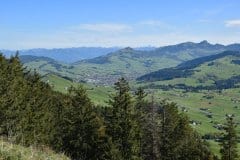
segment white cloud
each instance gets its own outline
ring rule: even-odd
[[[164,33],[165,32],[171,32],[176,31],[176,27],[173,25],[160,20],[145,20],[147,21],[142,21],[136,24],[136,25],[140,25],[137,27],[141,26],[145,30],[149,32],[151,31],[160,32],[160,31]]]
[[[225,26],[228,27],[240,27],[240,19],[235,19],[237,20],[233,20],[225,21]]]
[[[129,25],[124,24],[108,23],[101,23],[97,24],[98,23],[94,24],[81,24],[77,26],[72,27],[73,30],[83,30],[87,31],[102,32],[130,32],[132,31],[132,27]]]
[[[161,28],[172,29],[176,28],[174,26],[162,21],[158,20],[145,20],[147,21],[143,21],[138,24],[147,26]]]
[[[148,21],[143,21],[139,23],[143,25],[157,26],[162,26],[166,24],[161,21],[157,20],[146,20]]]
[[[207,19],[201,19],[197,20],[197,22],[202,23],[209,23],[213,22],[213,20]]]

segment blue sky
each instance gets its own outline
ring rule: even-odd
[[[87,46],[102,46],[106,47],[113,46],[129,46],[133,47],[142,46],[160,46],[188,41],[198,42],[203,40],[207,40],[212,43],[220,43],[225,44],[236,43],[240,43],[240,0],[150,0],[5,0],[1,1],[0,20],[0,48],[7,49],[49,48],[57,48]]]

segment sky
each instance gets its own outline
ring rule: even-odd
[[[155,47],[190,41],[195,42],[206,40],[212,43],[230,44],[231,43],[240,43],[240,0],[2,0],[0,4],[0,35],[1,39],[0,44],[0,49],[14,49],[47,48],[59,48],[89,46],[95,46],[108,47],[117,46],[126,47],[157,46]]]

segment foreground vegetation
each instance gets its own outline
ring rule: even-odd
[[[57,154],[55,153],[47,147],[42,146],[41,148],[29,147],[22,147],[24,146],[14,144],[2,139],[1,141],[0,139],[0,159],[3,160],[68,160],[70,159],[62,154]]]
[[[183,160],[196,160],[219,159],[210,150],[208,145],[196,131],[190,126],[188,117],[184,114],[179,112],[176,104],[166,101],[156,101],[153,97],[150,101],[146,99],[146,93],[140,88],[134,93],[131,92],[128,82],[123,78],[119,79],[115,84],[115,90],[108,103],[108,107],[94,106],[87,94],[85,89],[81,86],[67,88],[68,93],[64,94],[54,91],[49,84],[43,82],[38,74],[30,72],[24,69],[17,56],[7,59],[0,55],[0,113],[1,117],[0,126],[0,135],[12,141],[11,142],[25,146],[47,146],[60,153],[64,153],[73,159],[90,160],[104,160],[108,159],[115,160],[166,160],[170,159]],[[225,134],[220,138],[222,145],[221,155],[228,157],[231,152],[231,160],[235,160],[238,156],[236,150],[237,138],[235,122],[230,121],[225,128]],[[227,138],[231,136],[231,141]]]
[[[153,96],[155,101],[161,101],[164,99],[177,103],[179,111],[184,113],[184,114],[188,115],[191,126],[202,136],[205,137],[210,146],[210,150],[215,154],[220,155],[220,148],[218,140],[218,135],[221,135],[222,131],[222,127],[225,122],[225,117],[226,113],[231,114],[235,114],[235,120],[239,125],[240,119],[239,120],[240,111],[239,102],[238,102],[240,90],[239,88],[234,88],[232,89],[226,89],[221,92],[212,90],[211,91],[205,90],[197,92],[186,91],[181,89],[176,89],[165,91],[158,89],[146,89],[145,91],[150,94],[146,97],[150,102]],[[107,102],[109,98],[109,94],[115,93],[111,87],[96,86],[82,83],[87,90],[88,95],[95,104],[103,106],[110,106]],[[54,89],[64,93],[66,93],[65,87],[69,87],[72,85],[76,86],[80,84],[74,83],[66,79],[62,78],[58,76],[49,74],[49,75],[45,77],[44,81],[48,81],[52,85]],[[142,86],[131,82],[130,86],[133,86],[132,91],[135,91],[137,87]],[[237,128],[238,133],[240,133],[240,127]],[[240,144],[239,147],[240,150]]]

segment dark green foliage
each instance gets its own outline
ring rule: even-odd
[[[234,64],[239,65],[240,65],[240,60],[232,60],[231,62]]]
[[[240,81],[240,77],[239,75],[237,76],[233,76],[227,79],[221,80],[215,80],[214,84],[212,85],[206,86],[200,85],[196,86],[192,86],[180,83],[179,84],[171,85],[158,85],[152,84],[145,86],[144,87],[144,88],[161,89],[165,90],[180,89],[184,89],[184,90],[196,92],[202,90],[220,90],[224,89],[237,88],[239,87],[238,84]],[[175,78],[177,78],[176,76]]]
[[[69,97],[65,101],[67,108],[65,108],[65,112],[63,115],[59,130],[60,141],[62,145],[61,149],[70,156],[74,159],[92,160],[99,159],[109,159],[107,153],[107,149],[109,149],[107,137],[105,133],[105,126],[103,126],[103,120],[95,113],[94,108],[87,95],[85,90],[80,86],[77,88],[70,88],[69,93]]]
[[[34,73],[25,72],[17,56],[11,58],[8,60],[4,59],[4,57],[1,57],[1,63],[2,67],[1,74],[1,81],[0,85],[1,91],[0,102],[0,106],[2,113],[3,118],[1,122],[1,134],[7,136],[15,142],[20,143],[26,145],[42,143],[48,144],[49,140],[48,134],[49,135],[51,131],[51,126],[48,125],[52,120],[50,108],[49,103],[51,100],[51,88],[45,83],[41,82],[40,78],[38,74]]]
[[[153,81],[170,80],[176,78],[185,78],[192,75],[194,72],[191,70],[181,70],[177,68],[165,68],[167,69],[162,69],[158,71],[150,73],[151,74],[144,75],[138,78],[137,80],[144,81]]]
[[[227,115],[227,123],[225,127],[224,128],[225,132],[222,139],[221,140],[221,144],[222,148],[221,148],[220,152],[222,156],[221,160],[237,160],[239,158],[237,148],[238,138],[236,130],[237,125],[235,123],[233,117],[233,115]]]
[[[89,63],[102,64],[110,63],[109,58],[110,57],[105,56],[107,57],[103,56],[101,56],[99,57],[87,60],[85,61]]]
[[[144,144],[143,137],[147,135],[144,135],[144,128],[147,126],[144,126],[145,117],[144,113],[144,108],[147,104],[146,100],[144,99],[147,95],[142,88],[138,88],[138,89],[135,94],[136,98],[135,107],[135,114],[133,115],[136,121],[135,130],[135,138],[137,139],[136,143],[136,147],[137,145],[139,151],[139,155],[138,156],[143,158],[144,156],[144,152],[143,154],[144,148]]]
[[[141,126],[142,126],[142,135],[143,133],[142,140],[142,147],[141,145],[142,151],[142,155],[143,159],[150,159],[155,160],[160,159],[159,145],[158,143],[160,140],[159,128],[160,126],[159,124],[160,120],[158,116],[157,110],[157,106],[153,103],[153,99],[151,103],[147,102],[143,107],[143,118]]]
[[[208,157],[212,155],[211,154],[208,148],[207,144],[204,143],[201,138],[197,133],[193,131],[189,124],[189,120],[188,119],[185,115],[178,113],[178,110],[176,104],[163,101],[163,102],[159,104],[158,111],[158,115],[160,118],[159,136],[160,136],[158,143],[160,156],[162,160],[180,159],[185,160],[189,160],[208,159]]]
[[[130,93],[130,89],[127,81],[123,78],[122,78],[116,83],[115,84],[116,94],[114,95],[113,96],[111,101],[109,102],[112,107],[112,111],[110,119],[110,123],[108,127],[108,132],[111,137],[113,142],[117,147],[121,153],[123,158],[123,159],[127,160],[136,159],[139,154],[139,147],[137,144],[137,137],[135,136],[136,132],[135,133],[136,120],[134,117],[135,110],[133,104],[132,97]]]
[[[111,157],[116,157],[118,160],[118,151],[111,142],[111,139],[106,135],[104,123],[103,119],[95,112],[95,108],[86,94],[86,92],[82,87],[76,88],[71,88],[68,95],[63,95],[52,90],[49,85],[41,81],[41,77],[36,73],[29,72],[25,70],[19,60],[18,56],[12,57],[8,60],[0,55],[0,64],[1,68],[0,73],[0,110],[1,112],[0,131],[1,136],[6,136],[7,138],[15,143],[19,143],[26,146],[33,145],[48,145],[71,156],[72,158],[91,159],[115,159]]]

